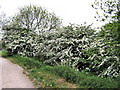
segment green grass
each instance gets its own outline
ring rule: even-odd
[[[1,56],[5,58],[9,56],[8,55],[7,53],[9,52],[2,50],[0,53]]]
[[[33,83],[36,88],[76,88],[78,87],[74,84],[68,82],[64,79],[58,75],[57,75],[51,71],[48,71],[47,69],[48,67],[53,68],[50,66],[46,66],[48,65],[42,64],[42,63],[38,61],[33,58],[27,57],[22,57],[18,55],[14,55],[16,56],[8,57],[7,57],[11,62],[19,65],[24,69],[24,72],[23,73],[27,75]]]
[[[76,69],[71,68],[68,66],[55,66],[51,68],[46,68],[50,71],[54,71],[52,72],[55,73],[60,76],[62,77],[69,82],[74,83],[80,86],[79,87],[83,86],[81,87],[94,88],[117,88],[118,86],[118,82],[117,81],[113,79],[105,78],[104,79],[100,77],[95,76],[83,73],[76,71],[74,70]]]
[[[117,80],[113,79],[105,78],[104,79],[96,76],[94,76],[87,74],[76,71],[74,70],[76,69],[71,68],[68,66],[49,66],[42,63],[38,61],[33,58],[27,57],[22,57],[18,55],[15,55],[12,57],[7,58],[12,62],[17,64],[24,68],[24,73],[33,81],[34,85],[38,88],[74,88],[72,87],[79,88],[77,87],[82,88],[118,88],[118,84]]]

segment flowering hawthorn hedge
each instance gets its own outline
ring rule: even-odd
[[[36,44],[37,46],[37,43],[35,39],[37,39],[34,37],[38,36],[36,34],[31,31],[32,32],[26,32],[26,29],[22,29],[20,30],[16,29],[12,29],[10,30],[9,30],[5,32],[2,40],[3,44],[3,48],[5,48],[8,52],[9,55],[20,54],[18,55],[27,56],[34,56],[34,51],[35,53],[34,48]]]
[[[8,50],[9,54],[18,54],[24,56],[36,57],[41,61],[46,64],[53,65],[60,65],[58,64],[64,65],[68,65],[80,71],[93,73],[96,75],[103,77],[105,76],[110,77],[116,77],[119,75],[120,71],[120,62],[119,57],[115,54],[113,53],[115,52],[114,49],[116,46],[120,46],[120,45],[116,44],[114,45],[109,42],[112,42],[112,38],[108,37],[105,38],[97,37],[97,35],[93,29],[92,30],[90,26],[83,25],[79,26],[80,25],[72,25],[68,26],[58,30],[46,31],[42,32],[38,35],[31,31],[28,32],[27,33],[25,29],[17,30],[12,29],[10,30],[6,30],[6,31],[2,40],[3,40],[4,46],[5,49]]]

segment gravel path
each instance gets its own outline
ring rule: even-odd
[[[33,84],[32,83],[23,73],[23,69],[19,66],[10,62],[10,61],[1,57],[0,56],[0,90],[1,90],[1,88],[34,88]]]

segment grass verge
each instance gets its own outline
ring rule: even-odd
[[[5,58],[8,57],[8,53],[7,55],[8,52],[7,51],[1,50],[0,53],[1,56]]]
[[[38,61],[33,58],[27,57],[22,57],[18,55],[14,55],[13,57],[8,57],[8,59],[12,61],[12,62],[17,64],[21,66],[23,69],[24,67],[24,74],[26,74],[33,82],[36,88],[118,88],[118,84],[117,80],[113,79],[105,78],[104,79],[96,76],[92,76],[88,74],[89,75],[76,71],[74,70],[76,69],[71,68],[68,66],[49,66],[42,63]]]
[[[72,83],[67,82],[65,79],[56,74],[51,71],[48,71],[48,67],[53,68],[42,63],[38,61],[33,58],[26,57],[22,57],[18,55],[16,55],[12,57],[7,57],[7,59],[9,59],[12,63],[20,65],[24,70],[23,73],[26,74],[33,83],[36,88],[77,88],[77,85]]]

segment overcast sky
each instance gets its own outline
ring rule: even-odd
[[[4,12],[8,16],[15,15],[13,14],[17,13],[18,8],[23,6],[25,5],[29,5],[31,4],[44,7],[45,8],[50,12],[53,12],[62,19],[63,19],[63,25],[68,25],[69,23],[84,24],[82,23],[87,22],[87,24],[91,24],[94,23],[94,25],[92,26],[96,27],[94,26],[99,26],[100,24],[100,23],[98,24],[94,18],[95,14],[95,10],[91,7],[91,4],[93,4],[94,0],[0,0],[0,4],[1,8],[0,7],[0,12]]]

